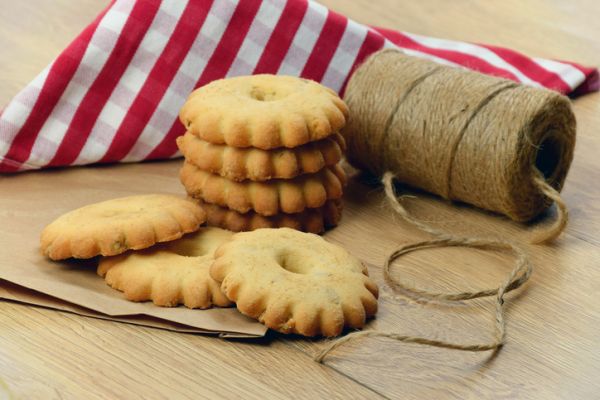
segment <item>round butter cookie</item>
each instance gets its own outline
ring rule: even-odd
[[[342,197],[346,177],[342,168],[337,165],[325,168],[314,174],[305,174],[289,180],[278,179],[262,182],[250,181],[238,182],[232,181],[220,176],[199,169],[189,162],[185,162],[180,172],[180,179],[189,195],[198,199],[243,213],[253,210],[264,216],[272,216],[279,213],[300,213],[306,208],[317,208],[323,206],[327,200],[338,199]]]
[[[162,244],[137,252],[130,252],[116,256],[101,258],[96,272],[104,278],[109,286],[123,292],[127,299],[133,301],[153,301],[155,305],[170,307],[182,304],[189,308],[205,309],[214,306],[226,307],[232,304],[221,291],[219,284],[210,277],[209,269],[214,260],[213,255],[216,248],[231,239],[233,233],[219,228],[201,228],[199,231],[178,240]]]
[[[70,258],[89,258],[99,255],[109,256],[119,254],[131,249],[137,250],[149,247],[156,243],[179,239],[183,234],[196,231],[206,219],[205,211],[195,202],[189,199],[171,195],[152,194],[133,196],[115,199],[89,205],[62,215],[46,227],[41,234],[41,250],[43,254],[54,260]]]
[[[207,224],[210,226],[216,226],[237,232],[242,231],[249,231],[262,228],[273,228],[286,227],[302,231],[314,233],[322,233],[328,228],[336,226],[339,222],[341,218],[343,205],[341,199],[336,200],[328,200],[322,207],[316,208],[306,208],[303,212],[292,214],[278,214],[271,216],[264,216],[252,211],[243,214],[214,204],[207,203],[200,201],[200,204],[204,209],[207,215]]]
[[[328,242],[320,236],[287,228],[274,229],[263,229],[235,234],[231,240],[219,247],[215,253],[215,260],[210,270],[211,276],[221,283],[221,289],[229,299],[235,302],[239,311],[282,333],[295,333],[307,336],[338,336],[345,327],[362,328],[368,318],[377,312],[378,287],[369,277],[366,267],[344,249]]]
[[[335,133],[321,140],[290,149],[286,148],[279,148],[268,151],[256,148],[240,148],[215,144],[205,141],[188,132],[183,136],[177,138],[178,147],[188,162],[192,163],[202,170],[216,174],[235,181],[251,180],[256,181],[263,181],[277,178],[282,179],[290,179],[302,174],[317,172],[327,166],[331,166],[339,162],[345,150],[345,141],[339,133]]]
[[[236,147],[254,147],[266,150],[281,147],[293,148],[312,141],[320,140],[338,131],[345,125],[348,114],[347,106],[334,91],[313,81],[296,77],[261,74],[263,75],[243,76],[216,80],[192,92],[178,115],[188,131],[208,142]]]

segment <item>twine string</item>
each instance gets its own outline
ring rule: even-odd
[[[514,82],[500,82],[495,89],[492,89],[477,105],[469,118],[465,122],[458,135],[455,139],[450,148],[450,155],[449,155],[445,173],[447,183],[444,188],[444,192],[441,193],[442,197],[447,199],[451,199],[452,187],[452,175],[454,162],[459,144],[464,137],[466,131],[473,120],[483,108],[487,105],[497,96],[504,91],[512,89],[518,86],[518,84]]]
[[[568,210],[566,204],[556,189],[550,185],[538,171],[533,177],[533,181],[537,188],[548,198],[553,201],[556,206],[557,215],[553,223],[546,227],[541,227],[536,230],[531,240],[531,243],[536,244],[541,244],[550,242],[557,238],[564,230],[568,222]]]
[[[507,80],[449,67],[407,56],[396,50],[386,49],[373,54],[353,74],[346,89],[345,99],[352,113],[348,123],[342,132],[348,144],[348,161],[382,178],[385,196],[393,211],[418,229],[431,235],[434,239],[399,246],[387,258],[383,266],[384,281],[398,294],[428,300],[460,301],[496,295],[494,337],[489,343],[463,344],[390,332],[366,331],[352,333],[329,343],[314,359],[320,362],[333,350],[353,339],[368,337],[385,337],[404,342],[468,351],[496,350],[503,345],[506,334],[506,325],[504,317],[504,294],[525,284],[531,275],[532,267],[526,252],[514,243],[504,240],[457,236],[438,229],[412,216],[394,193],[394,179],[453,200],[459,200],[489,210],[501,213],[519,222],[531,220],[554,202],[558,213],[553,223],[535,230],[532,243],[543,243],[555,239],[565,228],[568,218],[567,208],[556,188],[561,188],[572,160],[575,141],[575,119],[568,99],[554,92],[525,86]],[[449,246],[457,246],[486,250],[511,252],[516,258],[514,267],[500,286],[492,289],[454,293],[433,292],[410,286],[390,276],[390,268],[393,261],[412,251]],[[544,171],[545,177],[538,168],[539,164]]]
[[[457,236],[443,231],[413,217],[400,202],[394,191],[393,182],[397,180],[453,200],[459,200],[489,210],[501,213],[516,221],[530,221],[554,202],[557,209],[556,219],[550,225],[535,229],[532,243],[543,243],[555,239],[565,228],[568,218],[566,206],[556,188],[561,188],[572,160],[575,138],[575,119],[568,99],[554,92],[525,86],[504,79],[444,66],[405,55],[396,50],[386,49],[372,55],[353,74],[346,89],[345,99],[352,113],[348,123],[342,132],[348,144],[348,160],[357,167],[365,169],[382,178],[386,198],[393,211],[418,229],[431,235],[433,239],[401,246],[393,251],[384,262],[383,272],[386,283],[397,293],[427,300],[461,301],[496,295],[494,338],[487,344],[460,344],[416,336],[402,335],[392,332],[363,331],[349,334],[328,344],[315,358],[319,363],[333,350],[347,342],[362,337],[388,337],[399,341],[467,351],[483,351],[497,349],[505,342],[506,330],[503,309],[505,294],[523,285],[533,272],[527,254],[517,245],[505,240]],[[471,292],[445,293],[433,292],[409,286],[392,277],[389,271],[393,261],[412,251],[447,246],[458,246],[485,250],[510,252],[516,257],[515,266],[500,287]]]
[[[403,103],[420,84],[431,76],[443,70],[442,66],[439,66],[425,72],[414,80],[408,87],[404,93],[398,99],[387,119],[385,122],[383,133],[378,139],[377,148],[384,148],[389,136],[392,124],[398,114],[398,109]],[[389,162],[388,157],[393,157],[394,155],[390,153],[381,152],[380,155],[381,159],[380,164],[382,161],[385,165]]]
[[[384,278],[393,291],[400,294],[408,292],[413,297],[418,299],[456,301],[470,300],[483,297],[496,296],[495,307],[495,322],[494,339],[487,343],[463,344],[411,335],[402,335],[394,332],[372,331],[362,331],[354,332],[331,342],[314,357],[315,361],[322,362],[327,355],[337,348],[350,341],[367,337],[384,337],[407,343],[413,343],[443,348],[475,352],[499,349],[503,345],[506,335],[506,325],[504,315],[504,298],[505,294],[522,286],[530,278],[532,271],[532,266],[526,253],[519,247],[507,241],[453,236],[426,224],[413,217],[400,202],[394,191],[393,185],[394,175],[389,171],[384,174],[382,181],[387,199],[393,210],[414,226],[432,235],[435,239],[404,245],[396,249],[386,258],[383,268]],[[473,292],[467,291],[455,293],[433,292],[410,286],[392,277],[390,273],[390,269],[393,262],[400,257],[413,251],[441,247],[464,247],[489,250],[511,251],[516,257],[515,265],[502,284],[496,288]]]

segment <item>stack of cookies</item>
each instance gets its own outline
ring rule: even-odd
[[[339,131],[345,124],[348,113],[345,103],[331,90],[313,81],[287,76],[255,75],[218,80],[198,89],[191,94],[180,113],[180,119],[188,131],[176,141],[186,160],[179,176],[189,195],[199,201],[207,213],[208,224],[236,231],[243,231],[261,228],[288,227],[308,232],[319,233],[339,222],[342,208],[341,198],[347,176],[339,165],[346,145]]]

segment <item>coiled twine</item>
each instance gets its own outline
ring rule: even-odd
[[[390,170],[400,182],[440,195],[447,199],[460,201],[503,214],[516,221],[530,221],[552,203],[534,179],[540,176],[553,188],[560,192],[572,160],[576,128],[575,118],[568,99],[553,91],[522,85],[515,82],[462,69],[444,66],[427,60],[412,57],[395,50],[383,50],[371,56],[352,76],[346,90],[345,99],[352,114],[343,133],[348,144],[347,157],[351,164],[379,176]]]

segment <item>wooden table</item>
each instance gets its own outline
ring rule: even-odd
[[[322,366],[311,360],[313,355],[325,342],[272,334],[257,341],[229,341],[198,335],[183,334],[99,320],[10,302],[0,302],[0,399],[6,391],[18,398],[285,398],[595,398],[600,396],[600,236],[600,188],[598,177],[600,146],[600,93],[574,100],[578,124],[578,140],[575,160],[563,194],[571,210],[571,223],[562,238],[551,246],[527,246],[535,264],[535,273],[525,288],[509,296],[507,344],[498,354],[464,352],[404,344],[385,339],[367,339],[354,342],[334,352]],[[557,0],[508,0],[503,2],[419,0],[354,1],[328,0],[322,3],[359,21],[427,35],[508,46],[535,56],[569,59],[590,65],[600,65],[600,4],[592,0],[565,1]],[[0,104],[4,104],[57,54],[105,4],[99,0],[44,0],[21,2],[0,0]],[[485,341],[491,338],[493,303],[490,299],[452,305],[425,305],[383,296],[380,303],[381,311],[368,328],[447,339],[458,342]],[[396,219],[382,206],[381,190],[352,181],[348,190],[344,223],[326,235],[327,239],[344,246],[370,264],[375,279],[382,283],[379,265],[396,244],[426,237]],[[509,256],[464,249],[441,249],[411,254],[394,268],[395,274],[402,272],[402,279],[427,289],[458,290],[497,286],[512,266]],[[526,242],[532,229],[464,206],[456,206],[419,193],[419,199],[405,199],[409,211],[435,225],[459,233],[501,234]],[[179,162],[109,167],[116,178],[131,182],[132,191],[141,189],[135,175],[143,168],[145,177],[175,175]],[[88,167],[70,172],[74,174],[101,173]],[[175,177],[167,191],[182,192]],[[0,196],[19,196],[19,193],[0,193]]]

